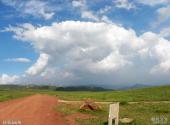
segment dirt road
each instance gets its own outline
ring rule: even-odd
[[[1,102],[0,105],[0,125],[67,125],[66,121],[62,118],[60,114],[55,111],[54,110],[54,109],[57,104],[57,98],[52,96],[44,95],[34,95],[32,96],[26,97],[18,99],[12,100],[5,102]]]

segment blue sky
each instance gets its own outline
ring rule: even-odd
[[[75,84],[81,84],[118,85],[134,84],[139,83],[146,84],[166,84],[170,83],[170,79],[168,76],[170,72],[170,56],[169,52],[170,48],[170,13],[170,0],[161,0],[157,1],[153,0],[71,0],[14,0],[0,0],[0,74],[0,84],[10,84],[17,83],[22,84],[26,83],[45,84],[62,84],[66,85]]]

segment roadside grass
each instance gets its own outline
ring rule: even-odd
[[[79,109],[77,108],[78,104],[74,105],[71,104],[59,103],[55,108],[56,111],[61,112],[63,116],[68,116],[73,114],[77,112],[78,112]]]
[[[104,125],[106,121],[108,114],[108,108],[107,110],[108,105],[100,105],[100,106],[102,110],[96,111],[95,112],[93,111],[88,110],[84,111],[85,110],[80,110],[79,108],[81,104],[81,103],[72,104],[58,103],[60,104],[56,106],[55,110],[61,113],[64,118],[65,116],[65,118],[75,114],[78,113],[84,114],[85,115],[90,116],[92,117],[87,119],[85,118],[78,118],[78,117],[74,119],[77,124],[84,125]]]
[[[144,104],[140,103],[142,104],[135,104],[120,106],[120,115],[122,118],[125,117],[130,117],[135,119],[136,120],[136,124],[139,125],[152,125],[155,123],[152,121],[152,117],[154,120],[155,118],[161,120],[162,118],[166,118],[169,120],[164,124],[166,125],[170,125],[170,104],[166,104],[162,103],[158,104]],[[157,124],[160,125],[162,124]]]
[[[4,90],[6,91],[0,90],[0,102],[9,100],[18,98],[32,95],[34,93],[30,91],[16,90]]]
[[[167,118],[167,121],[163,121],[166,122],[162,124],[166,125],[170,125],[170,104],[166,104],[162,103],[158,104],[147,104],[142,103],[138,104],[132,104],[120,105],[120,118],[126,118],[124,117],[133,118],[135,121],[136,125],[154,125],[154,121],[151,120],[158,117],[160,121],[163,118]],[[83,119],[79,118],[75,119],[76,123],[79,125],[107,125],[108,113],[109,106],[105,104],[103,104],[101,105],[102,109],[101,111],[95,111],[97,112],[91,111],[85,111],[79,110],[79,108],[80,104],[68,104],[60,103],[56,108],[57,111],[62,113],[64,117],[65,116],[68,116],[74,114],[78,112],[80,113],[94,116],[94,117],[87,119]],[[156,124],[159,125],[163,125],[161,124]],[[123,125],[127,125],[129,124],[125,124]],[[122,125],[124,124],[119,124]]]

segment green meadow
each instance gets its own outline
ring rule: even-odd
[[[164,103],[160,101],[170,101],[170,86],[159,86],[157,87],[151,87],[139,89],[120,90],[95,92],[91,91],[57,91],[53,89],[33,89],[22,87],[24,88],[15,89],[17,88],[11,89],[5,89],[0,88],[0,102],[4,101],[27,96],[35,94],[47,94],[55,96],[63,100],[83,100],[89,98],[90,98],[97,101],[119,101],[120,103],[120,118],[124,118],[127,117],[132,118],[135,120],[135,124],[138,125],[154,125],[153,119],[156,118],[167,118],[166,124],[163,125],[169,125],[170,125],[170,103]],[[62,116],[67,116],[72,115],[76,113],[80,113],[94,116],[93,118],[87,119],[76,118],[75,120],[77,124],[82,125],[106,125],[107,123],[109,105],[107,104],[100,104],[101,108],[101,111],[91,112],[93,111],[83,111],[79,110],[80,104],[73,104],[75,105],[61,103],[54,109],[62,113],[64,115]],[[142,102],[152,102],[155,101],[160,102],[156,104],[154,103],[148,103],[146,104]],[[137,104],[128,104],[128,102],[140,102]],[[157,125],[161,125],[163,124],[155,124]]]
[[[98,101],[120,101],[118,102],[124,101],[128,101],[126,102],[133,101],[170,101],[170,86],[163,86],[159,87],[153,87],[140,89],[124,90],[107,91],[101,92],[49,92],[49,94],[53,94],[57,95],[60,98],[66,100],[80,100],[88,98],[91,98]]]
[[[67,100],[81,100],[89,98],[91,98],[97,101],[117,101],[121,102],[138,101],[170,101],[170,86],[159,86],[157,87],[153,87],[138,89],[121,90],[107,91],[94,92],[90,91],[56,91],[53,89],[28,89],[24,88],[16,89],[0,89],[0,101],[4,101],[10,99],[26,96],[33,94],[46,94],[58,96],[60,99]]]
[[[170,104],[159,103],[157,104],[148,104],[140,103],[138,104],[126,104],[120,105],[120,118],[124,118],[128,117],[129,118],[133,118],[134,120],[133,124],[131,124],[132,125],[155,125],[153,119],[158,119],[160,120],[165,119],[164,123],[156,124],[157,125],[170,125]],[[81,104],[65,104],[61,103],[60,105],[56,107],[56,110],[62,113],[63,117],[65,117],[73,115],[77,113],[80,113],[92,116],[92,118],[88,119],[79,118],[75,118],[76,123],[80,124],[81,125],[107,125],[108,115],[109,109],[109,105],[107,104],[100,104],[100,106],[102,110],[100,111],[92,112],[94,111],[83,111],[79,109],[79,108]],[[120,125],[130,125],[130,124],[121,124],[120,122]]]

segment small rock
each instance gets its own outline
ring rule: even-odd
[[[123,118],[121,119],[120,120],[121,123],[127,123],[125,124],[130,123],[131,123],[135,120],[131,118]]]
[[[80,107],[81,110],[90,110],[95,111],[100,110],[99,104],[98,106],[92,99],[86,99],[82,105]]]

